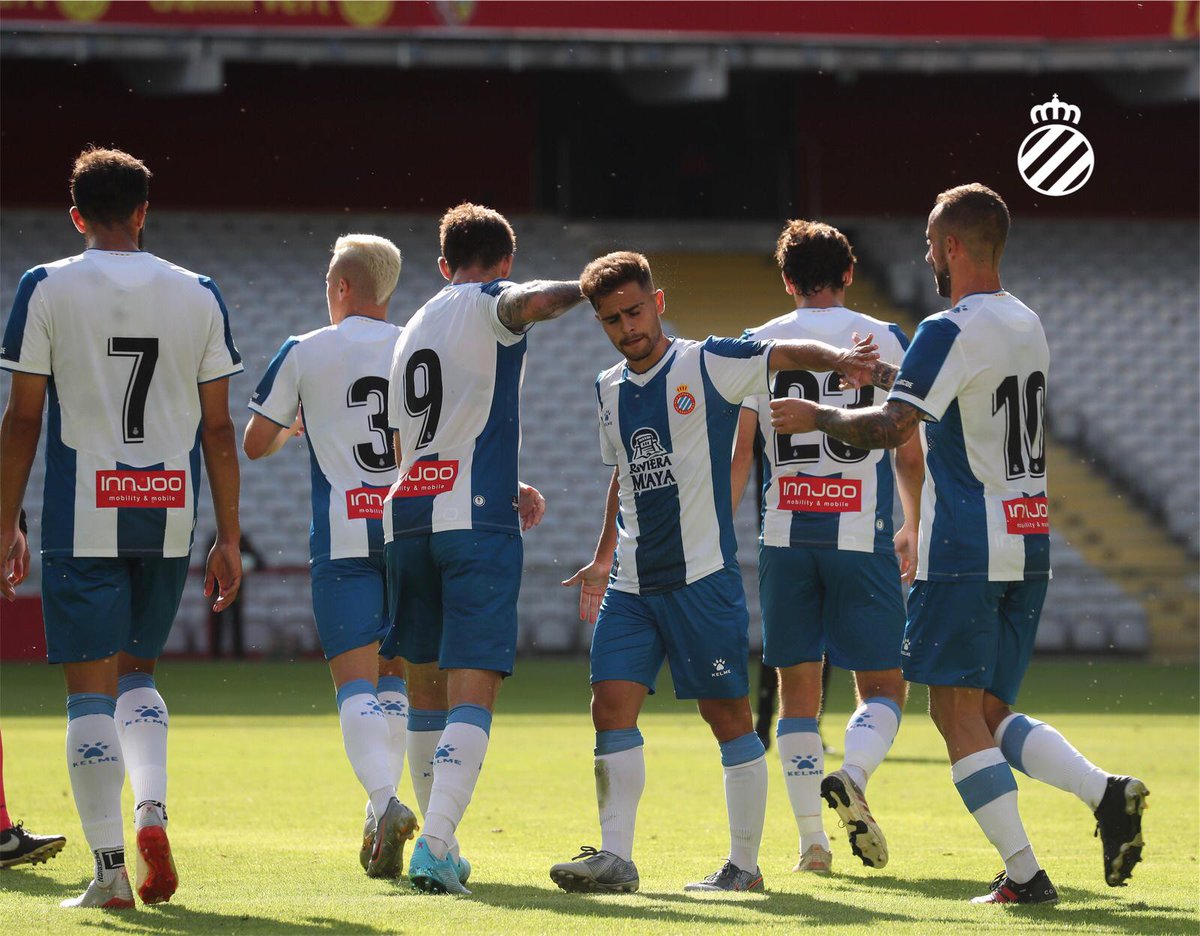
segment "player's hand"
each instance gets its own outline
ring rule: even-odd
[[[15,587],[28,576],[31,558],[26,536],[17,529],[0,536],[0,554],[3,558],[2,571],[0,575],[0,594],[10,602],[16,599]]]
[[[304,435],[304,425],[302,408],[298,409],[296,417],[289,430],[291,436],[299,436]]]
[[[236,540],[228,543],[219,539],[214,544],[207,558],[205,574],[204,593],[206,597],[213,595],[216,585],[217,596],[212,606],[213,612],[220,612],[233,603],[239,591],[242,578],[242,568],[239,544]]]
[[[581,588],[579,607],[580,620],[595,624],[611,570],[611,562],[596,559],[591,563],[577,571],[575,575],[561,583],[565,588],[579,584]]]
[[[878,346],[874,341],[873,333],[861,338],[855,332],[852,337],[855,342],[854,348],[843,351],[833,369],[842,375],[842,387],[855,389],[865,386],[871,385],[874,374],[874,363],[879,360]]]
[[[771,414],[771,425],[778,434],[804,433],[816,430],[817,404],[810,401],[788,397],[770,400]]]
[[[898,559],[902,582],[909,585],[913,583],[917,570],[918,533],[915,529],[910,530],[905,524],[894,536],[894,549]]]
[[[518,510],[522,531],[527,531],[538,525],[544,517],[546,506],[546,501],[544,497],[536,488],[519,482]]]

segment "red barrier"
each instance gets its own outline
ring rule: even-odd
[[[18,596],[14,603],[0,602],[0,660],[46,660],[46,648],[41,609],[41,599],[37,596]]]

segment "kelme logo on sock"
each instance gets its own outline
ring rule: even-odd
[[[451,764],[461,766],[463,761],[452,757],[453,753],[457,750],[453,745],[439,745],[435,752],[433,764]]]
[[[823,772],[817,765],[817,754],[800,754],[790,758],[791,764],[791,768],[786,771],[786,776],[811,776],[819,774]]]
[[[81,757],[78,761],[72,761],[72,767],[90,766],[97,764],[116,762],[119,758],[115,755],[106,755],[109,745],[100,741],[80,744],[76,749],[76,753]]]

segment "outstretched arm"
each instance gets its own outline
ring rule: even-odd
[[[778,340],[773,343],[768,360],[768,368],[773,371],[784,370],[835,371],[843,375],[851,386],[862,386],[871,382],[875,365],[879,362],[878,345],[873,342],[873,335],[869,335],[850,349],[838,348],[823,342],[814,340]]]
[[[771,400],[772,427],[779,433],[798,433],[819,430],[859,448],[871,450],[901,446],[911,438],[921,419],[921,413],[910,404],[897,400],[888,400],[882,406],[852,410],[814,404],[809,401],[793,398]]]
[[[499,296],[497,314],[501,324],[518,335],[535,322],[554,319],[584,300],[577,281],[532,281],[508,288]]]
[[[563,586],[581,585],[579,609],[580,619],[595,624],[606,587],[617,542],[616,518],[619,506],[619,490],[618,469],[614,468],[608,491],[602,530],[592,562],[579,570],[570,578],[562,582]]]

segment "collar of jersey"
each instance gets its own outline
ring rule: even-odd
[[[666,367],[676,354],[675,337],[671,337],[668,349],[658,363],[649,370],[641,374],[630,371],[627,362],[624,368],[622,379],[627,380],[640,386],[646,385]]]
[[[960,305],[964,301],[969,298],[976,296],[998,296],[1007,294],[1007,290],[1002,288],[995,291],[979,291],[967,294],[961,297],[956,305]]]

